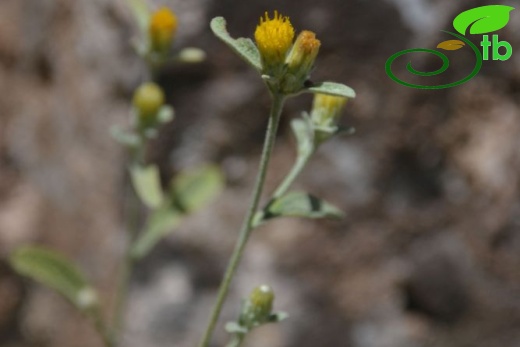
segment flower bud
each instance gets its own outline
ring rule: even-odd
[[[165,100],[164,94],[162,90],[157,84],[149,82],[141,85],[135,92],[133,98],[133,105],[137,111],[138,117],[142,121],[146,121],[151,120],[155,118],[159,110],[163,105]]]
[[[267,285],[262,285],[255,288],[250,295],[249,299],[250,299],[252,307],[256,310],[264,315],[269,315],[271,312],[274,299],[274,293],[271,288]]]
[[[314,65],[321,44],[319,40],[317,40],[315,34],[311,31],[303,30],[298,36],[286,60],[288,67],[288,72],[292,74],[302,85],[308,77]]]
[[[240,319],[240,324],[248,329],[253,328],[268,322],[271,315],[274,298],[274,293],[269,285],[262,285],[257,287],[252,291],[243,308]]]
[[[348,99],[345,97],[322,94],[319,93],[314,95],[313,105],[311,113],[311,118],[314,124],[321,127],[331,127],[335,126],[341,112],[346,104]]]
[[[161,53],[166,53],[170,47],[176,32],[177,26],[177,18],[173,12],[166,7],[162,7],[154,13],[151,16],[149,28],[149,38],[151,51]]]

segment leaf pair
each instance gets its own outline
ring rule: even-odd
[[[169,191],[165,193],[162,189],[158,170],[156,166],[152,165],[147,167],[136,166],[131,169],[131,176],[135,190],[140,198],[152,211],[143,232],[132,247],[132,256],[137,259],[146,255],[158,241],[168,234],[181,223],[182,219],[190,213],[199,209],[210,200],[214,198],[223,188],[224,179],[219,169],[213,166],[205,166],[179,174],[170,184]]]

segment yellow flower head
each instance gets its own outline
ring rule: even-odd
[[[162,52],[166,51],[170,46],[176,32],[177,26],[177,18],[173,12],[169,8],[163,7],[152,14],[149,27],[149,33],[151,48],[156,51]]]
[[[273,19],[270,19],[267,11],[265,14],[265,18],[260,17],[260,23],[257,27],[255,33],[255,40],[261,56],[265,71],[284,64],[286,55],[292,45],[294,36],[294,30],[288,17],[284,17],[275,10]]]

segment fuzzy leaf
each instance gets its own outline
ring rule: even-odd
[[[157,114],[157,120],[161,123],[167,123],[173,120],[174,118],[174,110],[171,106],[165,105],[160,108],[160,109]]]
[[[303,92],[319,93],[337,96],[341,96],[351,98],[355,98],[356,95],[353,89],[343,84],[332,82],[321,82],[303,90]]]
[[[146,167],[135,165],[130,170],[133,186],[138,196],[145,205],[152,209],[159,207],[163,200],[163,195],[160,180],[159,171],[156,165],[151,165]]]
[[[276,312],[271,314],[269,318],[269,322],[275,323],[280,322],[288,318],[289,318],[289,314],[285,312],[281,311],[280,312]]]
[[[307,193],[303,192],[290,192],[272,202],[264,213],[264,219],[268,219],[280,216],[300,217],[311,218],[323,218],[325,217],[340,218],[344,216],[343,212],[334,206]]]
[[[143,34],[147,32],[148,24],[149,22],[150,12],[144,0],[127,0],[127,3],[137,23],[139,28]]]
[[[470,34],[484,34],[496,31],[506,26],[510,18],[510,13],[514,8],[510,6],[498,5],[488,5],[471,9],[460,13],[453,21],[453,25],[456,30],[464,36],[469,26],[470,28]]]
[[[134,244],[131,252],[133,259],[139,259],[147,255],[154,246],[164,237],[169,234],[179,225],[184,215],[179,211],[168,205],[165,205],[153,212],[149,218],[144,231]]]
[[[314,147],[314,131],[310,120],[308,115],[304,114],[303,119],[299,118],[292,120],[291,125],[292,129],[297,141],[298,151],[299,156],[307,156],[313,151]]]
[[[244,334],[248,332],[248,329],[242,326],[238,323],[234,321],[231,321],[226,323],[225,328],[226,331],[231,334]]]
[[[246,38],[242,38],[234,39],[228,34],[226,27],[226,20],[222,17],[216,17],[212,19],[210,24],[211,28],[215,35],[219,38],[225,43],[236,53],[244,60],[247,62],[257,70],[261,72],[262,68],[261,61],[259,52],[257,48],[251,39]]]
[[[133,148],[137,147],[141,144],[141,140],[138,135],[135,134],[124,130],[117,126],[112,126],[110,129],[111,136],[118,142],[123,145],[126,146]]]
[[[463,41],[457,40],[447,40],[438,44],[437,47],[445,50],[457,50],[465,46],[465,44]]]
[[[79,309],[84,311],[97,305],[97,295],[78,268],[69,260],[62,255],[54,251],[42,247],[30,246],[25,246],[16,250],[10,258],[10,264],[17,272],[55,290],[67,299]]]
[[[214,166],[204,166],[193,170],[181,173],[175,177],[171,185],[171,187],[174,199],[179,206],[186,212],[191,212],[199,208],[217,195],[222,189],[224,183],[224,179],[220,170]]]

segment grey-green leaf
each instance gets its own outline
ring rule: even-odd
[[[234,334],[244,334],[248,332],[248,329],[242,326],[238,323],[234,321],[229,321],[231,322],[227,322],[225,326],[225,330],[229,333]]]
[[[322,218],[326,217],[337,218],[342,218],[345,214],[336,207],[329,203],[319,199],[305,192],[290,192],[272,202],[264,213],[264,219],[268,219],[280,216],[300,217],[311,218]]]
[[[163,200],[163,194],[160,181],[159,169],[154,165],[152,165],[145,167],[138,165],[133,165],[130,170],[132,182],[135,190],[142,202],[147,206],[152,209],[159,207]]]
[[[157,120],[161,123],[166,123],[171,122],[174,118],[174,108],[168,105],[163,105],[158,112],[157,116]]]
[[[143,232],[132,247],[131,254],[134,259],[139,259],[147,255],[154,246],[165,236],[171,233],[181,222],[183,217],[182,213],[167,204],[166,204],[153,212],[149,218],[146,226]]]
[[[224,183],[224,178],[219,168],[212,166],[204,166],[196,169],[180,173],[172,182],[171,187],[174,199],[181,208],[186,212],[191,212],[201,207],[216,196],[222,190]]]
[[[305,157],[309,155],[314,149],[314,130],[308,116],[305,113],[303,118],[299,118],[292,120],[291,125],[292,129],[297,141],[299,157]]]
[[[281,311],[280,312],[276,312],[271,314],[269,318],[269,322],[274,322],[272,323],[280,322],[288,318],[289,316],[289,314],[285,312]]]
[[[118,142],[123,145],[133,148],[138,147],[141,143],[141,141],[138,135],[134,134],[135,133],[128,132],[115,125],[110,128],[110,130],[111,136]]]
[[[325,94],[350,98],[355,98],[356,94],[353,89],[343,84],[332,82],[320,82],[322,83],[317,83],[310,87],[303,90],[303,92],[307,92]]]
[[[215,35],[219,38],[225,43],[236,53],[244,60],[257,70],[261,72],[262,68],[261,61],[259,52],[257,48],[251,39],[245,38],[241,38],[235,39],[230,36],[226,28],[226,20],[222,17],[216,17],[212,19],[210,24],[211,28]]]
[[[469,26],[470,29],[470,34],[484,34],[496,31],[506,26],[510,18],[510,13],[514,8],[514,7],[502,5],[488,5],[471,9],[460,13],[453,21],[453,25],[456,30],[464,36]]]
[[[97,305],[97,295],[94,289],[90,286],[82,273],[72,262],[62,255],[54,251],[42,247],[30,246],[25,246],[16,250],[10,257],[10,264],[17,272],[55,290],[66,298],[78,308],[83,311],[87,310]]]
[[[139,28],[143,34],[147,32],[148,23],[149,23],[150,12],[145,1],[143,0],[127,0],[128,6],[132,12],[137,23]]]

